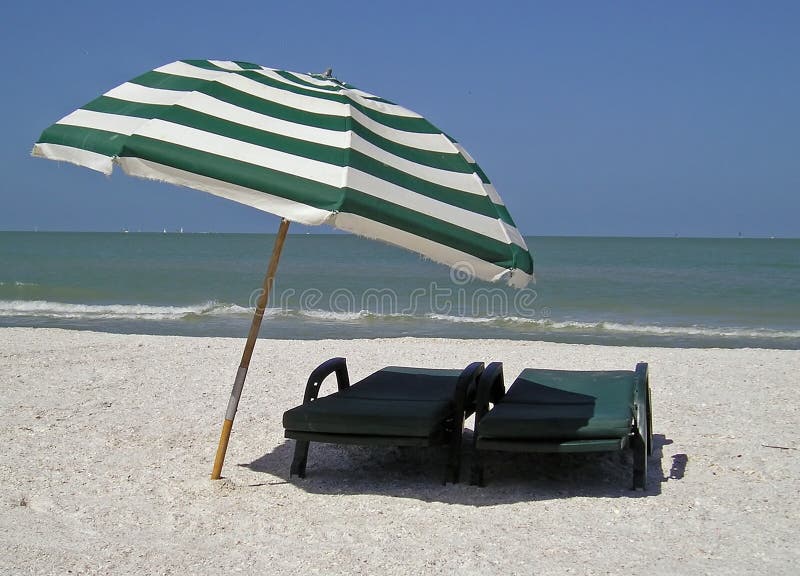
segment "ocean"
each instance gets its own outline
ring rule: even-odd
[[[410,252],[346,234],[289,234],[260,336],[267,338],[292,339],[397,337],[494,338],[636,346],[800,348],[800,239],[743,239],[526,237],[534,257],[537,283],[521,291],[465,278]],[[128,333],[245,337],[270,255],[274,235],[243,234],[0,232],[0,326],[50,327]]]

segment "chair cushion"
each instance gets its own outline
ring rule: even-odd
[[[387,436],[429,437],[440,431],[445,420],[452,417],[455,407],[454,394],[461,370],[429,369],[398,367],[387,367],[342,390],[284,412],[283,425],[288,430],[329,434],[343,434]]]
[[[537,441],[555,441],[584,439],[621,438],[629,434],[631,428],[636,380],[634,371],[571,371],[526,369],[514,382],[504,397],[480,421],[478,431],[479,437]]]

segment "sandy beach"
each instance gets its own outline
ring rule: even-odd
[[[224,411],[243,345],[242,339],[120,335],[50,329],[1,328],[0,367],[3,458],[1,462],[0,573],[9,574],[569,574],[795,574],[799,557],[796,534],[800,528],[800,439],[797,391],[800,351],[604,347],[517,341],[423,339],[288,341],[263,339],[258,343],[238,413],[221,482],[208,480]],[[451,485],[440,485],[440,452],[312,445],[306,480],[288,479],[293,442],[282,438],[281,413],[301,401],[307,375],[319,362],[334,356],[346,356],[352,380],[389,364],[460,368],[474,360],[503,360],[507,381],[527,366],[569,369],[632,369],[637,361],[650,362],[656,452],[649,463],[650,487],[646,493],[630,491],[630,459],[619,455],[498,455],[488,460],[487,486]],[[469,461],[467,433],[464,464]]]

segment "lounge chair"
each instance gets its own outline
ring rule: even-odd
[[[647,363],[639,363],[634,371],[577,371],[525,369],[506,392],[501,363],[490,363],[482,374],[477,391],[473,458],[470,483],[484,485],[483,451],[541,452],[581,452],[633,450],[633,488],[645,490],[647,481],[647,457],[652,454],[652,421]]]
[[[283,419],[285,437],[297,440],[289,476],[305,477],[309,442],[348,444],[404,446],[442,446],[448,450],[443,483],[458,481],[461,446],[464,418],[474,411],[474,397],[478,379],[484,367],[484,363],[472,363],[463,370],[432,369],[389,366],[350,386],[345,358],[334,358],[322,364],[311,373],[306,386],[303,404],[284,412]],[[322,381],[335,371],[339,391],[323,397],[318,397]]]

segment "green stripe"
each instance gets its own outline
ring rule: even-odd
[[[406,189],[453,206],[492,218],[502,218],[488,197],[460,191],[428,181],[390,167],[377,160],[356,151],[351,151],[349,165],[381,180],[389,182]]]
[[[528,253],[514,244],[509,245],[456,225],[376,198],[349,188],[340,211],[356,214],[363,217],[434,241],[440,244],[465,252],[483,260],[505,268],[519,268],[532,271],[532,261],[528,254],[527,263],[523,254]]]
[[[59,144],[92,151],[109,156],[134,156],[219,180],[290,199],[324,210],[349,212],[425,237],[504,267],[515,267],[532,274],[532,263],[529,254],[515,245],[509,247],[503,243],[440,220],[348,188],[346,201],[341,189],[303,178],[239,161],[139,136],[126,137],[99,130],[55,124],[43,133],[40,142]],[[119,142],[126,142],[121,149]]]
[[[173,106],[169,113],[161,119],[240,141],[341,167],[347,165],[347,153],[346,149],[316,143],[260,130],[253,127],[235,123],[213,116],[178,106]]]
[[[247,62],[239,61],[234,61],[235,64],[244,69],[252,69],[259,70],[263,68],[263,67],[257,64]]]
[[[493,204],[494,208],[497,212],[499,217],[503,222],[517,228],[513,220],[511,215],[505,205],[499,204]]]
[[[288,81],[295,84],[299,84],[306,87],[318,90],[324,90],[328,92],[337,92],[341,89],[337,86],[326,86],[318,85],[308,81],[289,71],[275,70],[275,73],[284,78]],[[314,75],[322,80],[331,81],[336,79],[329,78],[319,75]]]
[[[231,71],[221,67],[214,64],[207,60],[181,60],[181,62],[200,68],[208,70],[229,72]]]
[[[309,142],[260,130],[181,107],[133,103],[108,97],[101,97],[92,102],[89,109],[101,112],[116,113],[120,109],[128,110],[129,115],[146,118],[157,117],[161,119],[233,139],[342,167],[348,165],[380,179],[442,202],[492,218],[500,218],[506,221],[507,213],[498,212],[497,207],[486,197],[455,190],[406,173],[359,152]]]
[[[508,245],[442,220],[437,219],[365,194],[355,190],[346,190],[346,197],[340,189],[295,176],[278,172],[243,162],[135,135],[130,137],[121,155],[141,158],[237,185],[283,197],[325,210],[349,212],[435,241],[505,267],[514,264],[519,258]]]
[[[316,90],[274,80],[256,72],[243,71],[234,73],[263,84],[300,95],[329,100],[354,106],[367,116],[378,122],[394,128],[411,132],[432,133],[437,133],[440,131],[423,118],[398,116],[370,109],[352,100],[347,96],[336,91],[328,92],[320,92]],[[231,72],[205,61],[184,60],[185,63],[205,69]],[[289,73],[277,70],[275,72],[284,77]],[[298,77],[290,77],[286,79],[302,82]],[[316,85],[311,85],[316,89]]]
[[[455,152],[450,154],[429,151],[400,144],[384,138],[373,132],[355,120],[343,116],[329,115],[307,112],[256,97],[220,84],[204,82],[204,86],[199,86],[193,90],[241,108],[267,116],[281,119],[293,123],[342,132],[350,129],[369,142],[397,156],[425,166],[461,173],[470,173],[475,170],[461,155]],[[83,107],[88,110],[148,118],[160,117],[167,112],[168,105],[140,104],[106,96],[102,96]]]
[[[339,188],[267,168],[142,136],[132,135],[119,156],[126,157],[136,157],[259,191],[294,200],[320,209],[332,211],[336,210],[341,203],[343,191]]]
[[[470,173],[474,170],[459,153],[448,154],[428,151],[397,143],[382,137],[356,121],[342,116],[321,114],[303,111],[254,96],[218,83],[203,81],[203,85],[192,87],[191,89],[244,109],[290,122],[316,127],[328,130],[345,131],[350,129],[366,140],[379,147],[407,160],[430,167],[462,173]],[[122,107],[103,100],[101,96],[100,101],[85,109],[151,118],[154,109],[142,108],[140,113],[135,107]],[[185,89],[181,87],[169,87],[164,78],[152,77],[145,79],[140,76],[138,84],[147,86],[149,81],[164,89]],[[131,110],[130,113],[121,110]]]
[[[174,106],[170,105],[147,104],[128,101],[106,96],[102,96],[83,106],[82,109],[98,112],[149,119],[166,117]]]
[[[375,121],[389,127],[408,132],[434,134],[441,132],[424,118],[402,117],[376,111],[354,102],[342,94],[334,93],[316,92],[281,82],[252,71],[237,72],[244,77],[264,85],[288,92],[325,100],[351,105]],[[129,82],[148,87],[180,91],[198,91],[226,101],[239,99],[243,96],[249,97],[251,101],[270,102],[220,83],[208,80],[196,79],[152,71],[135,78]],[[321,116],[325,115],[293,109],[296,113]]]
[[[328,77],[321,74],[316,74],[312,73],[308,75],[323,81],[334,81],[339,87],[322,86],[309,82],[299,77],[296,73],[285,71],[275,70],[275,72],[288,80],[313,88],[337,91],[343,89],[362,91],[360,89],[350,84],[341,81],[334,77]],[[395,105],[395,103],[386,99],[373,95],[372,96],[358,95],[361,97],[369,100],[386,104]]]
[[[178,76],[155,71],[151,71],[134,78],[129,82],[147,87],[170,90],[190,92],[196,90],[200,91],[203,87],[211,82],[207,80]]]
[[[448,153],[429,151],[400,144],[382,137],[362,125],[354,120],[352,124],[352,131],[374,145],[394,155],[424,166],[460,173],[473,173],[473,169],[465,159],[458,152]]]
[[[128,137],[117,133],[69,125],[55,124],[47,128],[41,135],[37,143],[46,143],[63,145],[98,153],[110,157],[118,156]]]
[[[342,116],[308,112],[273,102],[230,87],[223,84],[201,80],[197,84],[189,86],[179,77],[154,72],[138,77],[136,83],[143,86],[180,91],[196,91],[244,109],[291,122],[330,130],[343,131],[348,129],[348,119]],[[111,107],[106,111],[114,113]]]
[[[484,184],[489,184],[491,183],[488,177],[482,169],[477,164],[473,162],[471,165],[476,173],[477,173],[481,180]]]
[[[331,93],[314,91],[280,82],[257,73],[244,71],[239,74],[260,83],[289,92],[314,98],[323,99],[350,105],[377,122],[396,129],[410,132],[425,133],[440,133],[438,129],[425,119],[421,117],[408,117],[395,115],[368,108],[340,93]]]

